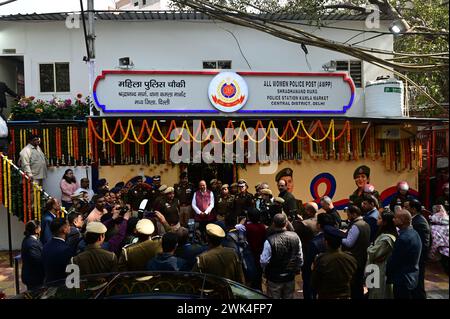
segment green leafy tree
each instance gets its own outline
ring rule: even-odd
[[[406,81],[416,89],[417,93],[413,97],[412,103],[418,106],[429,106],[429,115],[435,115],[443,110],[439,103],[448,103],[448,62],[449,58],[448,35],[449,24],[448,9],[448,4],[442,4],[442,0],[430,0],[426,1],[412,0],[353,0],[347,1],[325,0],[173,0],[175,6],[180,9],[189,8],[209,15],[214,18],[252,28],[262,31],[289,41],[311,45],[348,54],[354,57],[391,70],[399,77]],[[408,26],[407,31],[394,38],[394,50],[390,57],[381,59],[363,48],[359,48],[317,37],[286,21],[281,24],[277,21],[264,20],[264,13],[305,13],[309,18],[309,24],[317,26],[323,26],[325,22],[320,20],[324,14],[331,13],[366,14],[375,6],[385,16],[393,20],[405,21]]]

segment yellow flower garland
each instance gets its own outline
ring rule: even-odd
[[[192,132],[190,128],[187,120],[184,120],[179,132],[175,140],[170,140],[170,134],[164,134],[157,120],[154,120],[150,130],[146,119],[142,123],[141,132],[139,136],[137,134],[131,119],[128,120],[126,130],[124,133],[121,122],[116,122],[116,128],[111,135],[106,119],[102,119],[102,136],[98,134],[93,124],[92,120],[89,120],[88,129],[92,132],[94,137],[103,143],[103,151],[106,152],[106,142],[109,141],[116,145],[120,145],[124,143],[130,138],[130,134],[136,143],[140,145],[145,145],[152,140],[156,142],[164,142],[170,145],[180,141],[185,131],[189,134],[191,140],[197,143],[204,143],[210,140],[213,129],[218,137],[219,131],[215,121],[211,121],[210,127],[205,139],[198,139],[196,135],[199,132]],[[327,131],[322,138],[317,139],[312,136],[305,127],[303,121],[299,121],[297,127],[289,138],[285,139],[286,131],[281,135],[276,131],[277,139],[284,143],[290,143],[298,137],[301,128],[304,132],[306,137],[315,142],[322,142],[331,137],[332,147],[334,151],[334,143],[337,139],[335,133],[335,127],[334,120],[331,120]],[[232,141],[226,141],[223,136],[221,142],[227,145],[235,143],[238,139],[243,140],[241,134],[245,133],[252,142],[259,143],[263,142],[270,135],[270,129],[276,129],[274,122],[270,121],[266,129],[263,137],[259,140],[255,139],[249,132],[245,121],[240,122],[238,134],[234,137]],[[120,140],[115,140],[114,137],[117,131],[118,124],[121,128],[124,137]],[[147,128],[148,138],[141,142],[140,137],[145,129]],[[157,140],[154,136],[155,128],[161,137],[161,140]],[[342,130],[350,131],[350,126],[346,125]],[[347,138],[350,136],[348,131]],[[344,135],[340,134],[339,138]]]

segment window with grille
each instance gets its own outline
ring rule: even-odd
[[[352,79],[354,83],[356,88],[361,88],[362,86],[363,81],[362,76],[362,62],[358,60],[342,60],[340,61],[336,61],[336,71],[347,71]]]
[[[70,84],[69,63],[63,62],[65,63],[49,63],[39,64],[40,90],[40,92],[70,92]]]
[[[216,61],[203,61],[203,69],[231,69],[232,67],[232,61],[230,60],[218,60]]]

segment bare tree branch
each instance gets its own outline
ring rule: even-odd
[[[369,51],[360,48],[322,38],[298,28],[290,27],[284,23],[278,22],[264,18],[260,15],[250,14],[237,9],[218,4],[213,4],[205,0],[173,0],[189,7],[196,11],[201,12],[214,18],[227,22],[261,31],[274,36],[291,42],[310,45],[350,55],[359,59],[370,63],[394,73],[401,78],[415,86],[434,104],[438,107],[441,107],[438,102],[408,77],[400,72],[418,72],[448,69],[448,63],[434,63],[430,64],[418,63],[400,63],[386,60],[368,52]],[[368,0],[372,3],[383,6],[384,13],[389,12],[397,17],[401,17],[389,3],[387,0]],[[417,56],[411,56],[411,59],[418,58]],[[409,58],[406,54],[404,57]]]

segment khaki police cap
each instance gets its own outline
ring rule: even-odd
[[[233,183],[232,182],[231,187],[237,187],[237,183]]]
[[[136,230],[140,233],[146,235],[152,235],[155,229],[154,225],[152,221],[148,219],[140,219],[136,225]]]
[[[161,192],[164,192],[168,187],[168,186],[164,184],[160,186],[158,190]]]
[[[245,179],[239,179],[238,181],[238,185],[239,187],[243,186],[247,186],[248,185]]]
[[[206,225],[206,231],[208,235],[216,237],[223,238],[225,237],[225,233],[222,227],[218,226],[220,225],[210,223]]]
[[[86,228],[86,232],[89,233],[103,234],[107,232],[107,228],[106,227],[103,223],[94,221],[87,224]]]
[[[214,179],[210,180],[209,184],[211,185],[217,183],[217,179]]]
[[[276,197],[275,196],[274,201],[279,203],[282,204],[286,201],[282,198],[280,197]]]
[[[273,194],[271,190],[269,189],[263,189],[259,192],[264,195],[268,195],[272,196]]]
[[[225,188],[229,188],[229,185],[227,184],[223,184],[221,188],[224,189]]]
[[[168,187],[168,188],[164,190],[164,194],[168,194],[174,192],[174,188],[172,187]]]

